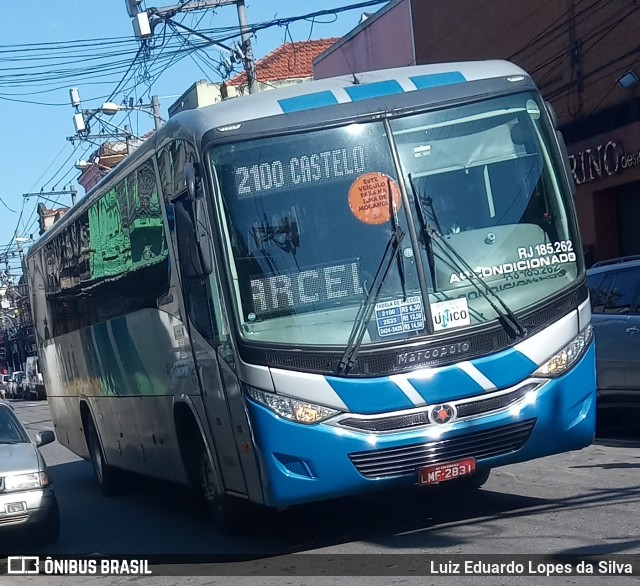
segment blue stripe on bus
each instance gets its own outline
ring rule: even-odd
[[[387,377],[366,380],[325,377],[328,382],[352,413],[370,414],[416,407],[413,401],[392,381]],[[406,380],[424,400],[426,404],[433,405],[439,403],[473,397],[486,392],[480,383],[455,364],[446,367],[406,374]],[[471,364],[498,389],[508,388],[520,382],[532,374],[538,366],[518,351],[511,349],[492,356],[472,360]]]
[[[351,86],[344,88],[347,93],[353,101],[368,99],[388,95],[402,93],[404,91],[399,83],[395,80],[387,80],[384,81]]]
[[[427,377],[419,376],[414,377],[408,375],[407,380],[424,399],[426,403],[432,405],[437,403],[471,397],[485,392],[480,384],[472,379],[468,374],[455,365],[435,370],[432,376]]]
[[[400,410],[417,406],[411,399],[407,396],[395,382],[386,377],[370,379],[349,379],[325,377],[328,383],[352,412],[364,414],[369,414]],[[404,375],[407,381],[424,400],[429,405],[472,397],[485,393],[486,389],[463,370],[454,364],[446,367],[421,370]],[[520,382],[531,375],[539,366],[517,350],[510,349],[495,355],[469,361],[479,372],[492,382],[496,389],[508,388]]]
[[[460,72],[455,71],[443,73],[433,74],[411,77],[410,79],[416,87],[418,89],[425,89],[442,86],[455,84],[465,82],[466,78]]]
[[[400,388],[387,377],[368,379],[351,379],[326,376],[327,382],[340,397],[351,412],[365,414],[383,413],[390,411],[407,409],[415,407],[412,401],[404,394]]]
[[[284,113],[288,113],[312,109],[324,107],[338,104],[338,101],[334,94],[330,91],[323,91],[305,95],[279,100],[277,100]]]
[[[497,388],[504,388],[512,386],[523,380],[532,374],[539,367],[533,361],[517,350],[510,349],[495,356],[490,356],[476,359],[471,362],[482,374],[492,381]]]

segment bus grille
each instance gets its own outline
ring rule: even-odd
[[[350,459],[360,474],[368,478],[381,478],[415,474],[421,467],[472,457],[479,460],[515,452],[525,444],[535,424],[535,418],[525,421],[507,425],[499,428],[466,434],[443,440],[408,446],[349,454]]]
[[[421,426],[431,425],[428,416],[430,407],[424,410],[400,415],[393,415],[386,417],[350,417],[338,421],[339,425],[370,432],[389,432]],[[529,384],[520,387],[514,391],[496,396],[457,404],[457,419],[481,415],[506,408],[519,400],[539,385],[535,384]]]

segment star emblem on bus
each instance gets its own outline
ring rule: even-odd
[[[456,418],[457,412],[454,406],[449,404],[438,404],[429,411],[429,419],[432,423],[437,424],[443,424],[448,423]]]

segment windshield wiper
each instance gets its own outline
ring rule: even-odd
[[[411,172],[409,173],[408,178],[411,189],[411,193],[413,198],[426,250],[433,290],[437,292],[435,259],[434,257],[432,237],[429,232],[429,227],[425,217],[424,211],[422,207],[422,202],[418,196]]]
[[[359,309],[344,352],[336,370],[336,374],[347,374],[352,369],[374,308],[392,264],[394,257],[396,258],[401,287],[403,292],[403,301],[407,299],[404,261],[401,250],[401,244],[405,234],[401,229],[398,221],[397,208],[393,196],[391,179],[387,177],[387,191],[389,199],[389,209],[392,231],[384,252],[375,274],[370,288],[366,298]]]
[[[433,221],[436,227],[430,226],[426,219],[422,206],[422,202],[413,182],[411,173],[408,177],[416,207],[426,249],[433,282],[434,291],[436,290],[435,269],[435,262],[433,256],[433,236],[437,237],[436,241],[447,257],[446,261],[457,271],[464,274],[475,289],[487,302],[496,313],[501,324],[511,339],[517,339],[525,336],[527,332],[525,328],[511,309],[488,285],[472,268],[466,260],[448,241],[442,234],[439,223],[433,204],[432,198],[427,198],[427,204],[430,208]],[[493,302],[491,298],[495,299],[500,307]]]
[[[392,264],[398,253],[405,234],[400,228],[396,220],[394,224],[394,228],[388,241],[385,250],[371,284],[368,294],[359,309],[344,352],[336,370],[336,374],[347,374],[352,369],[374,308]],[[400,273],[404,290],[404,270]]]

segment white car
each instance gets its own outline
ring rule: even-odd
[[[42,543],[51,543],[58,540],[60,525],[58,505],[44,459],[38,448],[56,440],[53,431],[47,430],[36,433],[36,442],[32,441],[9,404],[0,402],[0,542],[4,542],[6,532],[17,529],[34,534],[34,539]]]
[[[20,399],[24,398],[24,386],[26,375],[24,371],[14,371],[11,376],[9,383],[8,394],[10,398],[16,399]]]

